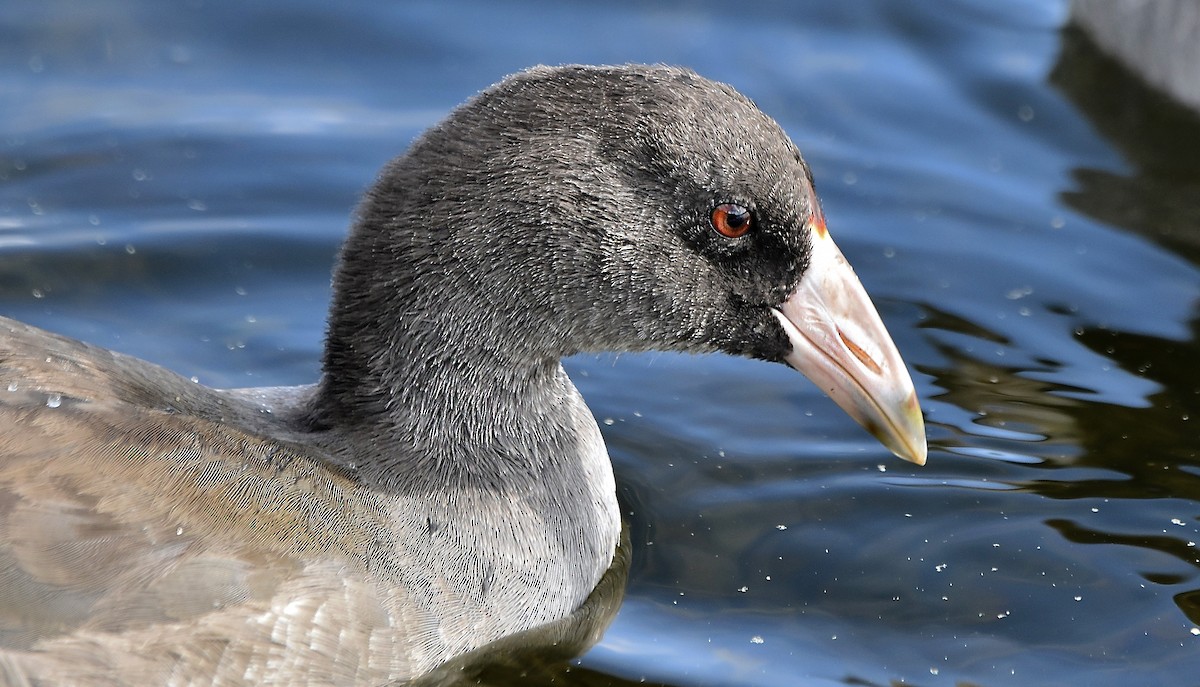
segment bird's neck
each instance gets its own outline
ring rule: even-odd
[[[335,282],[322,378],[310,407],[311,427],[346,434],[370,433],[367,445],[378,447],[378,455],[351,457],[355,463],[380,463],[385,475],[391,463],[423,463],[440,474],[459,473],[466,479],[492,477],[501,470],[515,478],[536,479],[540,462],[561,459],[576,450],[580,432],[598,435],[595,430],[580,430],[580,422],[595,425],[582,400],[558,362],[565,352],[559,337],[537,322],[526,304],[498,299],[493,278],[455,265],[443,246],[416,243],[396,247],[397,236],[415,232],[355,231],[345,245]],[[519,290],[509,289],[511,300],[523,298]],[[368,264],[373,272],[358,271]]]
[[[333,408],[332,446],[342,463],[373,491],[399,529],[406,523],[436,545],[410,551],[407,538],[398,543],[397,557],[427,556],[416,569],[437,570],[454,590],[483,590],[478,597],[454,601],[468,608],[461,615],[488,619],[482,628],[460,636],[439,630],[452,646],[479,633],[498,637],[561,618],[578,608],[611,563],[621,527],[612,467],[597,424],[555,355],[526,355],[503,344],[507,337],[491,337],[480,331],[456,338],[452,328],[439,334],[412,309],[404,309],[387,328],[392,337],[371,337],[372,346],[355,350],[340,362],[340,375],[327,371],[315,397],[320,408]],[[430,585],[430,608],[440,608],[438,585]],[[447,561],[470,561],[469,565],[445,565]],[[347,335],[331,327],[331,336]]]

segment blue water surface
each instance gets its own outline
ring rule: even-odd
[[[1200,164],[1178,140],[1200,140],[1200,124],[1183,114],[1151,129],[1099,106],[1117,75],[1114,65],[1069,48],[1064,2],[963,0],[808,2],[264,2],[125,0],[17,0],[0,15],[0,313],[156,362],[219,387],[309,383],[317,377],[332,262],[357,198],[385,162],[458,103],[506,74],[533,64],[659,62],[686,65],[744,91],[790,133],[814,169],[831,231],[870,292],[914,375],[929,423],[930,457],[924,469],[898,462],[799,375],[782,366],[716,356],[580,356],[567,364],[607,435],[635,551],[625,602],[605,638],[555,685],[873,685],[1196,684],[1200,673],[1200,461],[1196,305],[1200,292]],[[1164,107],[1136,88],[1122,106]]]

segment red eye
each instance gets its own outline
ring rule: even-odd
[[[750,230],[752,222],[752,216],[749,210],[737,204],[726,203],[718,206],[712,211],[711,220],[713,227],[721,234],[729,238],[736,238],[744,235]]]

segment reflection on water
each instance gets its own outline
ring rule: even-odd
[[[977,357],[969,342],[955,346],[948,343],[937,347],[949,365],[943,368],[923,370],[935,377],[938,386],[947,390],[937,398],[951,404],[960,414],[957,418],[942,416],[941,421],[969,434],[959,442],[942,444],[949,450],[953,447],[988,446],[988,438],[1033,443],[1030,457],[1019,462],[1035,462],[1034,458],[1062,462],[1078,453],[1079,434],[1067,409],[1082,404],[1063,394],[1082,390],[1037,378],[1038,372],[1054,372],[1061,366],[1053,360],[1042,360],[1040,367],[1032,368],[1003,365]],[[975,340],[1003,345],[1009,344],[1001,334],[987,331],[977,324],[954,328],[962,320],[943,314],[926,318],[922,326],[928,328],[945,328],[961,336],[947,338]]]
[[[1187,565],[1182,569],[1142,572],[1149,582],[1172,588],[1175,602],[1192,623],[1200,624],[1200,555],[1194,503],[1200,499],[1200,445],[1196,423],[1200,407],[1200,319],[1191,318],[1187,337],[1163,338],[1093,326],[1079,333],[1081,342],[1120,365],[1162,385],[1149,407],[1134,409],[1099,406],[1076,409],[1087,463],[1119,472],[1125,479],[1033,485],[1039,492],[1057,498],[1081,498],[1099,495],[1114,499],[1161,499],[1176,503],[1178,515],[1156,535],[1141,531],[1102,530],[1069,520],[1047,522],[1073,542],[1137,547],[1161,552]],[[1098,219],[1143,235],[1196,265],[1200,265],[1200,115],[1145,86],[1116,61],[1102,54],[1085,34],[1073,28],[1064,31],[1062,57],[1050,79],[1072,98],[1133,166],[1127,174],[1083,168],[1075,170],[1079,189],[1062,195],[1065,202]]]

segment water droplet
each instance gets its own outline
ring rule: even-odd
[[[60,394],[51,394],[47,397],[46,406],[50,408],[59,408],[62,402],[62,398]]]
[[[181,45],[174,45],[169,48],[168,54],[171,61],[176,64],[185,64],[192,61],[192,53],[188,47]]]

